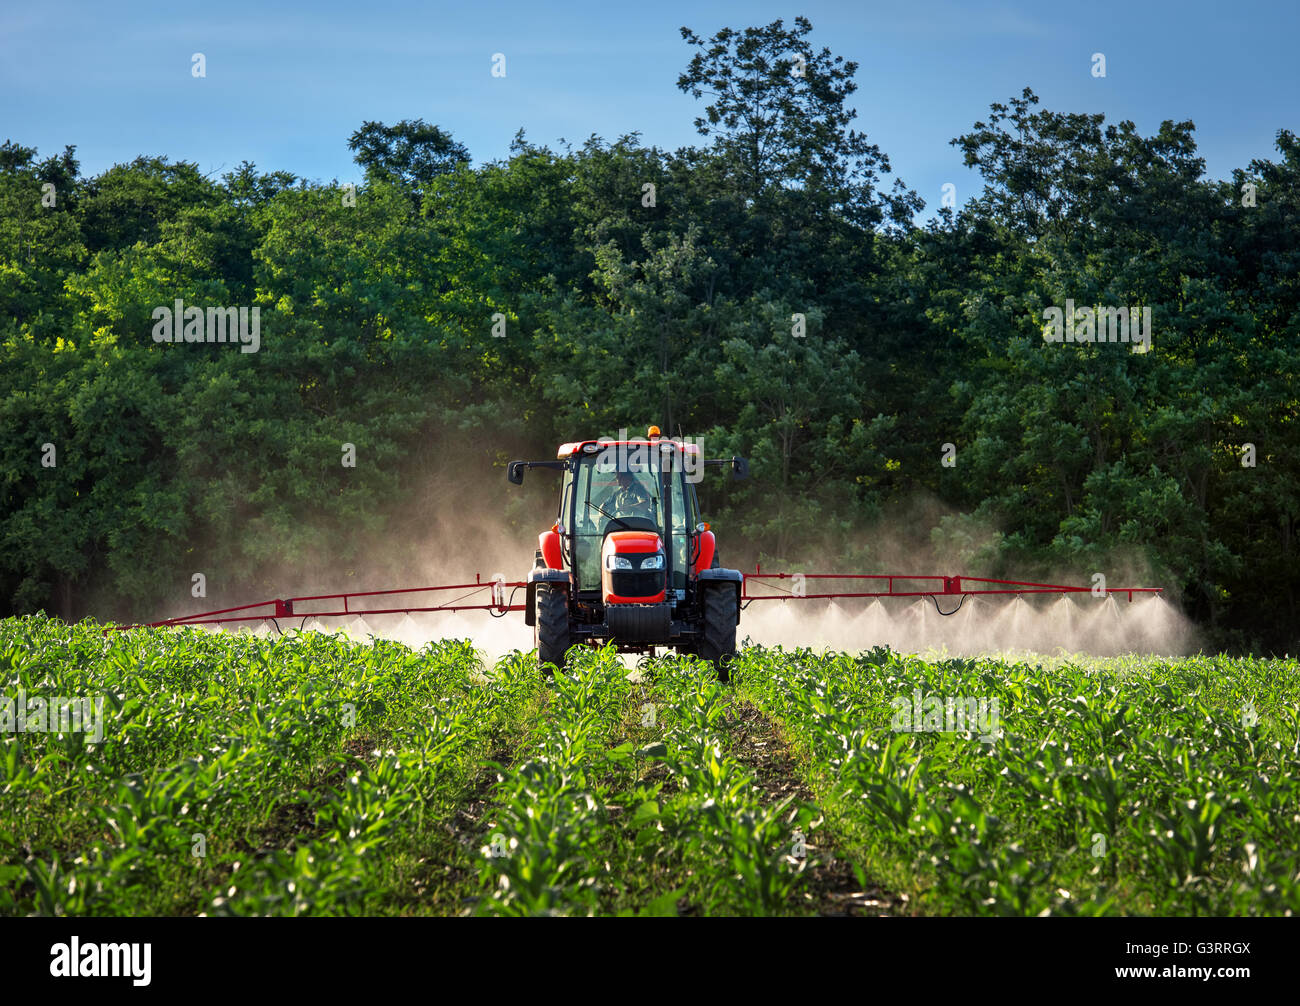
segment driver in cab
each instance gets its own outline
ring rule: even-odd
[[[603,504],[605,509],[615,516],[620,517],[636,516],[651,517],[651,498],[634,474],[628,471],[619,471],[615,474],[619,489],[612,491]]]

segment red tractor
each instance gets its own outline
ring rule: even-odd
[[[584,440],[560,445],[555,461],[511,461],[507,473],[510,483],[521,484],[527,468],[554,469],[563,473],[556,523],[540,535],[534,566],[526,580],[525,620],[533,628],[539,664],[563,667],[569,646],[612,641],[621,652],[653,652],[655,647],[668,647],[709,660],[724,682],[735,651],[743,578],[739,570],[720,568],[714,533],[701,521],[695,487],[705,466],[730,465],[736,478],[746,478],[749,469],[745,458],[703,460],[697,444],[665,438],[652,425],[645,440]]]

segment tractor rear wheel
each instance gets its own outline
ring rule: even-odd
[[[724,683],[729,681],[731,663],[736,653],[737,597],[733,583],[720,583],[706,586],[703,596],[703,607],[704,611],[703,632],[696,651],[700,657],[713,663],[719,680]]]
[[[548,677],[552,672],[546,665],[552,664],[559,669],[564,668],[566,652],[570,645],[569,616],[566,592],[557,585],[537,584],[535,596],[535,617],[534,634],[539,666]]]

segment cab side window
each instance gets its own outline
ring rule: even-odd
[[[567,526],[571,515],[566,511],[570,504],[572,487],[574,482],[574,473],[572,464],[568,464],[564,470],[557,522]]]

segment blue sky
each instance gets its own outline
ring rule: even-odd
[[[572,3],[249,3],[68,3],[51,1],[0,7],[0,135],[50,154],[76,143],[85,174],[142,154],[159,154],[219,175],[245,159],[315,179],[360,180],[345,140],[362,121],[422,118],[448,129],[480,162],[506,156],[511,139],[521,126],[533,142],[552,144],[639,131],[645,144],[671,148],[702,141],[691,126],[698,104],[674,85],[691,52],[677,31],[685,24],[701,35],[803,14],[813,22],[813,42],[858,63],[857,124],[889,155],[895,171],[936,209],[944,182],[956,183],[959,203],[973,194],[977,180],[948,141],[1027,85],[1054,111],[1105,112],[1109,121],[1130,118],[1147,134],[1164,119],[1192,119],[1209,175],[1221,177],[1255,157],[1271,157],[1278,127],[1300,132],[1300,4],[1293,2],[959,2],[952,0],[840,3]],[[1090,73],[1094,51],[1106,54],[1108,76],[1099,80]],[[190,75],[193,52],[206,56],[207,78]],[[492,55],[506,55],[506,78],[491,77]]]

